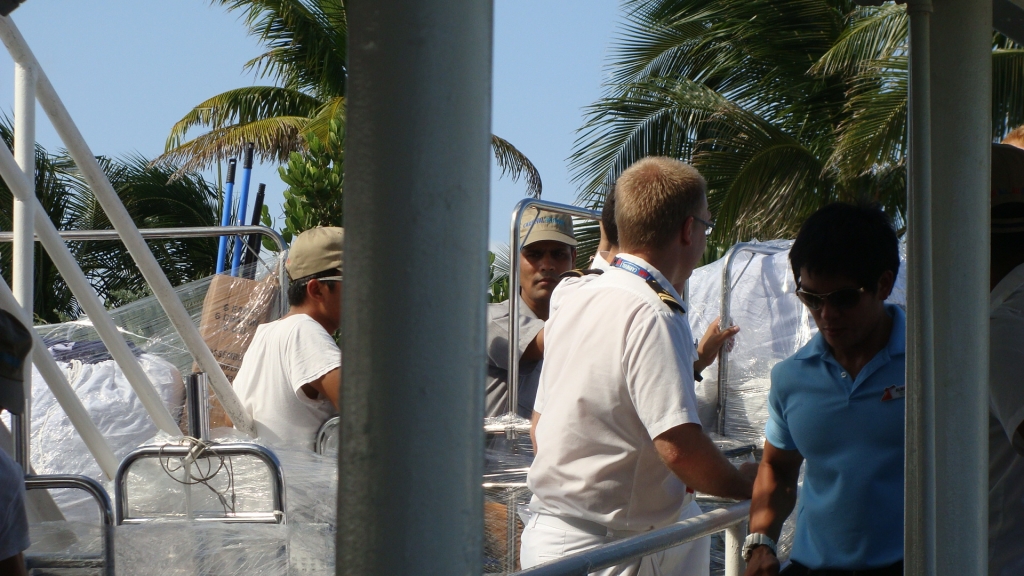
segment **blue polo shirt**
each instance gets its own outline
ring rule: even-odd
[[[834,358],[820,332],[793,356],[776,364],[772,371],[766,439],[776,448],[799,451],[806,460],[805,476],[797,510],[797,523],[791,558],[812,569],[860,570],[887,566],[903,559],[905,387],[905,314],[898,306],[888,304],[884,307],[893,320],[889,343],[852,379]]]

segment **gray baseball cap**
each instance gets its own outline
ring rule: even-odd
[[[343,261],[344,229],[339,227],[317,227],[301,232],[292,244],[286,263],[286,268],[291,279],[295,280],[329,270],[341,270]]]
[[[548,240],[563,243],[574,247],[578,244],[574,237],[572,218],[568,215],[545,211],[536,211],[534,218],[529,218],[530,214],[526,214],[520,226],[520,236],[521,246],[524,247],[536,242]]]
[[[23,368],[25,360],[32,346],[32,340],[29,331],[15,316],[4,310],[0,310],[0,408],[4,408],[15,414],[20,414],[25,410]]]

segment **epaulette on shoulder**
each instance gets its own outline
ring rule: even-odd
[[[585,275],[598,275],[603,274],[603,270],[593,269],[588,269],[584,270],[580,269],[574,269],[563,273],[559,276],[559,280],[566,278],[577,278],[581,277]]]
[[[669,308],[678,313],[685,314],[685,309],[679,301],[662,287],[657,281],[652,278],[647,280],[648,285],[654,290],[657,295]]]

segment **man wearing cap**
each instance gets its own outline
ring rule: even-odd
[[[571,217],[546,211],[532,210],[525,215],[521,226],[519,330],[520,368],[519,375],[518,414],[526,419],[530,417],[540,375],[543,355],[543,334],[544,322],[548,317],[551,294],[558,283],[560,275],[572,269],[577,242],[574,237]],[[489,417],[506,414],[508,398],[508,336],[510,303],[506,301],[488,305],[487,346],[488,363],[485,393],[486,399],[485,415]]]
[[[289,312],[279,320],[260,325],[244,357],[233,385],[243,405],[252,415],[259,436],[272,444],[299,446],[312,450],[318,428],[337,412],[339,404],[341,352],[332,336],[340,327],[342,266],[344,230],[336,227],[319,227],[305,231],[297,237],[292,245],[286,265],[291,282],[288,290]]]
[[[990,363],[989,476],[989,574],[995,576],[1024,574],[1024,425],[1024,299],[1024,151],[1012,145],[992,145],[991,172]],[[1011,135],[1023,132],[1017,128]]]
[[[22,552],[29,547],[28,523],[25,505],[24,469],[0,449],[0,574],[18,576],[27,574]],[[0,310],[0,414],[5,409],[15,414],[22,414],[25,405],[23,376],[25,359],[31,348],[31,337],[24,325],[8,312]]]

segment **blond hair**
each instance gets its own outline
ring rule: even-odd
[[[1024,124],[1010,131],[1004,138],[1001,143],[1014,146],[1018,148],[1024,148]]]
[[[618,227],[620,244],[623,250],[639,248],[657,248],[669,242],[680,231],[687,217],[696,216],[706,192],[706,181],[695,168],[676,159],[665,157],[648,157],[635,162],[619,176],[614,189],[616,210],[615,220]]]

